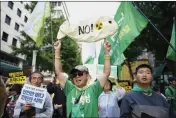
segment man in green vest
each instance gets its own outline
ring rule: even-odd
[[[57,79],[59,80],[61,86],[64,90],[64,92],[67,98],[67,104],[66,102],[67,108],[67,117],[98,117],[98,98],[100,94],[101,94],[103,90],[103,86],[104,86],[110,74],[110,58],[109,54],[110,50],[110,45],[105,39],[104,41],[104,71],[99,77],[97,82],[96,80],[93,84],[89,84],[90,75],[89,74],[88,68],[82,65],[79,65],[74,68],[73,69],[71,72],[71,81],[68,80],[68,76],[66,76],[66,74],[62,72],[62,68],[60,60],[60,56],[61,42],[59,41],[55,42],[54,46],[55,50],[55,70],[57,75]]]
[[[176,77],[171,77],[167,80],[169,80],[170,86],[165,90],[165,94],[167,99],[170,104],[172,116],[174,115],[176,118]]]

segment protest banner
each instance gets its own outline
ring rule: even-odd
[[[45,101],[47,90],[43,88],[37,87],[27,84],[26,83],[22,89],[22,91],[19,97],[19,102],[24,104],[25,103],[31,103],[33,107],[39,108],[43,108],[44,103]]]
[[[26,75],[24,75],[24,71],[16,71],[14,72],[9,72],[8,74],[8,78],[7,83],[10,84],[24,84],[26,81]]]
[[[102,16],[97,19],[93,19],[84,21],[80,21],[79,23],[71,23],[67,21],[66,21],[61,25],[57,35],[57,39],[61,39],[67,35],[68,36],[74,40],[78,42],[95,42],[104,39],[109,36],[111,36],[116,33],[118,28],[117,24],[114,20],[113,18],[109,17]]]

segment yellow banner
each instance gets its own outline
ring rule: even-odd
[[[128,86],[128,82],[119,82],[119,85],[123,87]]]
[[[26,81],[26,76],[19,76],[21,77],[8,78],[8,84],[24,84]]]
[[[25,76],[23,71],[19,71],[17,72],[12,72],[8,73],[8,79],[7,83],[10,84],[24,84],[26,81],[26,76]]]
[[[127,94],[129,92],[130,92],[132,88],[133,87],[128,85],[130,84],[127,82],[119,82],[119,85],[125,89]]]
[[[132,86],[125,86],[124,88],[126,91],[126,93],[130,92],[132,88]]]

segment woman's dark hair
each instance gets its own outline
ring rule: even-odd
[[[113,84],[108,78],[107,80],[110,84],[110,90],[112,91]]]
[[[31,78],[33,74],[37,73],[41,75],[41,80],[43,81],[44,76],[43,75],[40,71],[36,71],[32,72],[29,78],[29,81],[31,81]]]
[[[20,94],[22,89],[22,85],[18,84],[16,84],[12,85],[12,87],[8,90],[11,91],[16,91],[18,95],[19,94]]]

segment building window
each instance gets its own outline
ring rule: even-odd
[[[18,31],[19,31],[19,24],[15,23],[15,30]]]
[[[54,2],[56,1],[52,2],[52,4],[54,7],[57,6],[61,6],[61,1],[59,2]]]
[[[57,5],[57,2],[52,2],[52,5],[55,6]]]
[[[14,3],[11,1],[9,1],[8,4],[9,8],[13,9],[13,7]]]
[[[62,1],[58,2],[58,6],[61,6],[61,2]]]
[[[16,47],[17,43],[17,39],[13,38],[12,45]]]
[[[28,20],[28,19],[25,15],[24,22],[27,22]]]
[[[17,12],[17,14],[20,18],[21,16],[21,11],[18,7]]]
[[[6,14],[5,23],[7,23],[9,26],[11,22],[11,18],[7,15]]]
[[[3,41],[7,42],[8,38],[8,34],[5,32],[3,32],[2,39]]]

